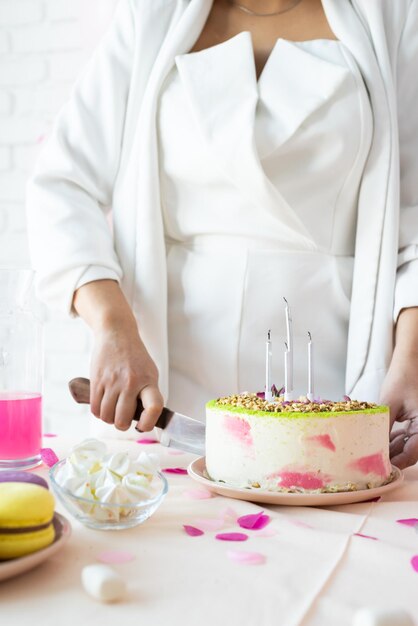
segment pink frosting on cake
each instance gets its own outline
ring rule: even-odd
[[[312,472],[294,472],[280,471],[282,472],[277,472],[268,476],[269,479],[278,477],[280,481],[278,484],[279,487],[289,488],[298,487],[309,490],[321,489],[329,482],[328,477],[319,478],[318,475]]]
[[[382,452],[371,455],[365,456],[355,460],[350,464],[350,468],[357,470],[365,474],[370,474],[372,473],[383,477],[387,476],[389,470],[386,466],[383,454]]]
[[[253,446],[253,440],[251,434],[251,428],[250,424],[241,418],[228,415],[224,415],[224,428],[234,439],[239,440],[243,444],[247,446]]]
[[[317,435],[313,436],[307,438],[308,441],[313,442],[320,446],[335,452],[336,448],[336,447],[331,438],[329,434],[325,434],[321,435]]]

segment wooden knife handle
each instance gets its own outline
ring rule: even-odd
[[[90,380],[85,378],[78,377],[73,379],[69,383],[69,389],[73,398],[77,403],[86,404],[90,404]],[[164,429],[172,415],[172,411],[164,407],[162,413],[158,419],[156,425],[158,427]],[[137,400],[137,405],[135,413],[132,419],[138,422],[144,409],[142,402],[139,397]]]

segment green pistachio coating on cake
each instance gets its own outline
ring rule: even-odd
[[[265,400],[262,394],[246,393],[227,396],[210,401],[206,406],[210,409],[220,409],[235,413],[273,417],[291,417],[295,418],[312,417],[332,417],[354,413],[376,414],[389,412],[389,408],[385,406],[379,406],[374,403],[356,401],[346,398],[341,401],[318,400],[309,401],[305,398],[293,401],[285,401],[283,396],[278,396],[272,401]]]

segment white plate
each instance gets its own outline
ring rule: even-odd
[[[344,504],[351,504],[366,501],[383,495],[399,486],[403,480],[403,473],[397,468],[392,466],[394,476],[391,482],[383,486],[371,489],[356,491],[332,493],[319,493],[315,494],[299,493],[284,493],[252,488],[236,488],[210,480],[206,476],[205,457],[200,457],[191,463],[188,468],[189,477],[203,485],[212,492],[228,497],[243,500],[268,504],[292,506],[336,506]]]
[[[71,526],[68,520],[62,515],[55,512],[53,522],[55,529],[55,538],[53,543],[47,547],[34,553],[30,554],[26,556],[6,561],[0,561],[0,581],[8,579],[25,572],[35,567],[50,557],[61,549],[71,535]]]

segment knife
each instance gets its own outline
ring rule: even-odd
[[[203,456],[205,453],[205,424],[199,421],[171,410],[164,407],[161,414],[156,423],[156,432],[159,442],[166,447],[171,447]],[[90,404],[90,381],[85,378],[74,378],[69,383],[69,388],[72,396],[77,403]],[[138,397],[137,406],[133,420],[139,421],[141,415],[144,408],[140,399]]]

